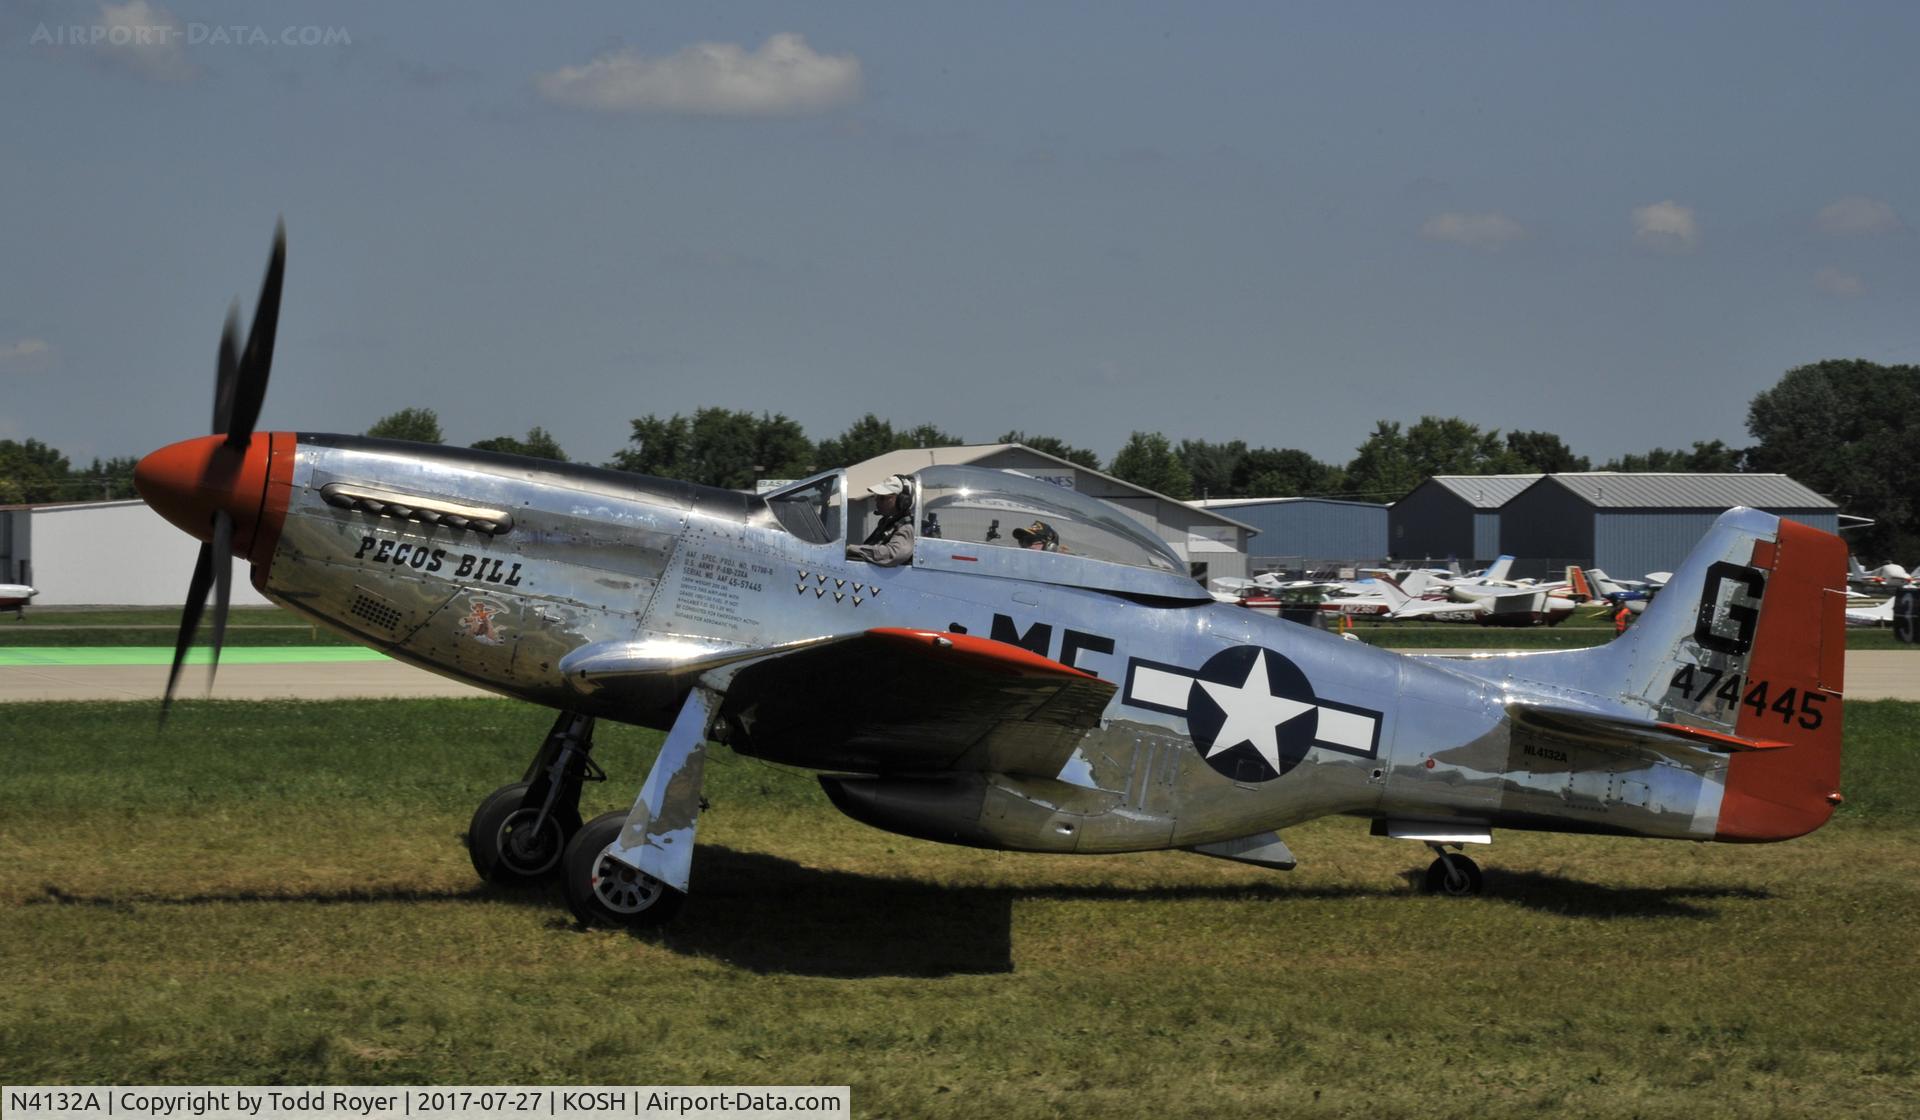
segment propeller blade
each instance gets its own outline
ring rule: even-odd
[[[214,595],[209,683],[210,688],[217,669],[227,623],[232,571],[232,542],[235,528],[232,516],[223,510],[215,514],[213,538],[211,544],[214,572]]]
[[[239,368],[238,325],[238,301],[231,306],[222,335],[217,361],[217,374],[212,433],[218,435],[227,433],[231,424]]]
[[[284,222],[277,223],[273,249],[244,350],[238,344],[238,305],[231,308],[223,331],[217,358],[215,397],[212,415],[214,435],[225,434],[225,448],[246,449],[261,409],[270,372],[280,306],[285,257]],[[221,511],[214,514],[211,540],[201,546],[189,587],[162,702],[160,721],[164,728],[184,661],[198,630],[210,590],[215,594],[209,686],[217,666],[224,639],[230,600],[234,523],[230,514]],[[235,470],[238,460],[218,454],[207,468],[212,475]]]
[[[248,445],[263,402],[271,366],[280,305],[285,258],[285,230],[282,222],[277,224],[273,250],[240,364],[230,425],[227,431],[227,446],[239,448]]]
[[[177,636],[175,652],[163,698],[160,723],[165,723],[185,655],[195,636],[209,589],[213,581],[213,565],[212,544],[202,543],[184,607],[180,629]]]

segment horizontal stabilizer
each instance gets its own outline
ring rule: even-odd
[[[1511,702],[1505,710],[1517,728],[1605,747],[1669,749],[1676,747],[1720,753],[1773,750],[1790,746],[1788,742],[1744,737],[1676,723],[1607,715],[1581,710]]]

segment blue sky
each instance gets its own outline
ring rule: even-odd
[[[625,441],[631,417],[714,406],[784,412],[823,438],[868,411],[985,441],[1015,427],[1111,454],[1133,429],[1304,450],[1343,463],[1377,420],[1460,414],[1489,427],[1555,430],[1595,459],[1708,437],[1743,444],[1746,402],[1794,365],[1831,356],[1920,363],[1920,146],[1912,139],[1920,8],[1910,4],[1732,5],[959,5],[365,4],[76,3],[13,0],[0,10],[0,260],[0,437],[45,439],[77,458],[139,453],[206,429],[219,323],[235,295],[249,312],[277,214],[290,231],[286,301],[264,427],[357,432],[393,408],[428,405],[459,442],[546,426],[576,458],[603,461]],[[97,28],[160,28],[143,43],[87,42]]]

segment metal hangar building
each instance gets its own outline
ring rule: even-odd
[[[1506,503],[1545,476],[1538,473],[1472,476],[1432,476],[1389,508],[1387,554],[1400,561],[1458,561],[1466,568],[1482,567],[1501,554],[1501,512]]]
[[[1385,505],[1337,499],[1288,497],[1214,499],[1191,502],[1195,507],[1227,515],[1254,528],[1259,534],[1250,545],[1249,568],[1252,575],[1270,571],[1303,574],[1376,565],[1388,552],[1389,508]]]
[[[1499,552],[1514,555],[1516,575],[1542,575],[1570,564],[1601,568],[1614,577],[1638,579],[1649,572],[1674,570],[1719,514],[1734,506],[1752,507],[1832,533],[1839,529],[1838,505],[1783,474],[1725,474],[1581,472],[1545,475],[1509,499],[1499,510]]]

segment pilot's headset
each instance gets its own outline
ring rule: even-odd
[[[896,474],[880,481],[867,488],[869,493],[878,497],[890,494],[898,499],[892,519],[897,520],[910,514],[913,508],[913,488],[911,478],[903,474]],[[898,490],[889,490],[888,486],[897,486]]]

